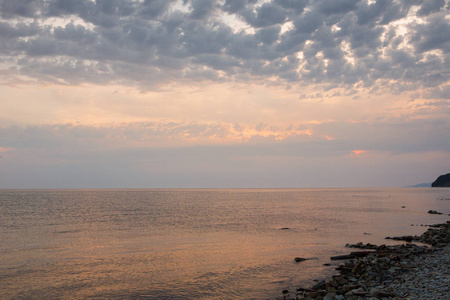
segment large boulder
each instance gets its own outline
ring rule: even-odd
[[[450,187],[450,173],[447,174],[443,175],[442,175],[437,178],[432,184],[432,187]]]

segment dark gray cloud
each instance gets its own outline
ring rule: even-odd
[[[36,23],[27,24],[22,22],[13,25],[7,22],[0,22],[0,35],[5,43],[15,39],[22,38],[37,36],[39,34],[43,31],[41,27]],[[3,46],[0,50],[4,50]],[[4,45],[5,47],[8,45]]]
[[[213,30],[202,22],[198,21],[194,21],[192,22],[187,22],[183,23],[183,35],[179,37],[179,41],[182,46],[180,53],[188,57],[193,57],[199,54],[218,54],[227,48],[232,39],[232,32],[230,28],[221,24],[216,25]]]
[[[302,13],[304,10],[309,1],[307,0],[275,0],[274,2],[281,6],[287,10],[289,11],[292,10],[292,13],[297,15]]]
[[[406,17],[409,10],[411,8],[412,2],[410,3],[404,1],[399,3],[392,2],[394,3],[389,4],[388,9],[384,12],[382,17],[380,23],[384,25],[392,22]]]
[[[393,1],[385,0],[380,0],[382,1],[377,1],[373,4],[369,5],[369,4],[365,2],[361,2],[359,5],[359,9],[355,12],[358,18],[358,24],[361,25],[370,24],[374,24],[378,22],[382,19],[384,14],[389,8]]]
[[[38,0],[0,0],[1,16],[4,18],[14,18],[15,16],[28,17],[35,17],[39,10],[39,5]]]
[[[208,18],[214,11],[216,7],[216,4],[217,0],[190,0],[184,2],[190,2],[191,6],[191,10],[190,17],[194,19],[198,19],[200,20]]]
[[[414,27],[415,31],[411,38],[412,43],[415,47],[416,51],[421,52],[438,49],[442,50],[445,54],[450,52],[450,25],[449,21],[445,17],[445,15],[438,14],[429,18],[427,23],[423,24],[419,24]]]
[[[239,13],[240,11],[245,10],[246,10],[248,6],[252,7],[254,4],[258,3],[258,0],[225,0],[222,6],[222,9],[226,12],[233,14]]]
[[[445,0],[424,0],[421,5],[420,8],[417,13],[418,16],[426,16],[430,14],[431,13],[437,12],[439,11],[445,6],[446,2]]]
[[[317,1],[317,6],[322,13],[326,15],[346,13],[352,11],[356,8],[357,3],[361,1],[362,0],[351,0],[331,1],[323,0],[321,1]]]
[[[232,73],[234,68],[242,66],[239,60],[235,58],[231,57],[224,57],[220,55],[213,55],[207,54],[205,55],[200,55],[194,58],[193,57],[193,62],[200,65],[205,65],[210,67],[216,70],[221,70],[226,71],[226,72],[231,74]]]
[[[54,35],[55,39],[60,40],[64,40],[72,42],[83,45],[88,45],[93,44],[96,40],[97,36],[91,31],[80,25],[74,25],[72,22],[63,27],[59,26],[54,29]]]
[[[324,83],[330,86],[352,88],[355,83],[373,88],[404,90],[414,87],[435,88],[448,81],[449,73],[448,55],[450,48],[450,26],[447,18],[449,3],[445,1],[397,1],[379,0],[370,2],[363,0],[321,1],[270,1],[246,0],[234,1],[222,0],[206,1],[202,0],[170,1],[152,0],[139,1],[123,0],[72,1],[66,0],[2,0],[0,4],[1,9],[0,32],[0,52],[4,63],[11,66],[13,74],[31,76],[43,81],[78,83],[94,78],[96,82],[126,82],[149,88],[156,84],[170,80],[221,80],[260,80],[267,76],[278,79],[280,85],[288,82],[303,85],[310,83]],[[240,30],[232,23],[233,17],[246,25]],[[398,20],[404,20],[403,28],[399,29]],[[406,16],[420,18],[417,23]]]
[[[156,18],[166,12],[175,1],[176,0],[145,0],[142,4],[142,6],[140,12],[140,16],[142,16],[148,19]]]
[[[253,11],[249,9],[241,13],[247,23],[254,27],[258,28],[261,27],[265,27],[284,23],[287,17],[287,11],[277,4],[271,2],[269,3],[265,3],[260,7]]]
[[[277,25],[269,27],[263,28],[262,28],[257,31],[255,35],[256,40],[265,44],[271,45],[276,42],[279,38],[280,36],[281,26]]]
[[[135,6],[136,6],[133,1],[116,0],[98,0],[94,1],[86,0],[75,1],[67,0],[44,0],[44,5],[41,12],[47,16],[51,16],[55,17],[75,15],[92,24],[109,28],[119,25],[120,18],[131,16],[136,13]],[[145,1],[144,3],[140,5],[145,5]]]

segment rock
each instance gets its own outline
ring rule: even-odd
[[[391,239],[398,240],[417,241],[435,246],[433,247],[421,246],[410,243],[392,246],[388,245],[377,245],[359,243],[345,246],[366,249],[373,249],[373,251],[356,251],[349,254],[335,257],[341,259],[352,257],[336,268],[340,274],[333,276],[329,281],[322,281],[310,289],[298,289],[302,292],[297,299],[349,299],[353,300],[364,299],[428,299],[448,299],[450,282],[447,263],[450,259],[450,220],[445,223],[432,225],[427,231],[419,236],[411,236],[395,237]]]
[[[351,252],[350,255],[354,257],[360,258],[361,257],[365,257],[369,255],[369,254],[374,252],[369,251],[353,251],[355,252]]]
[[[377,249],[379,251],[387,249],[387,246],[383,244],[379,246],[375,249]]]
[[[323,280],[321,281],[312,287],[313,290],[322,289],[325,287],[325,280]]]
[[[429,209],[428,214],[437,214],[442,215],[443,213],[435,211],[436,210],[430,210]]]
[[[342,260],[351,259],[355,257],[351,255],[338,255],[340,256],[334,256],[329,258],[332,260]]]
[[[368,249],[377,249],[377,246],[369,243],[365,244],[365,245],[361,242],[360,242],[356,244],[346,244],[345,247],[351,248]]]
[[[359,269],[361,268],[364,263],[362,260],[359,260],[351,270],[351,274],[352,272],[353,274],[358,273]]]
[[[387,237],[384,239],[389,239],[402,241],[411,242],[414,240],[415,240],[416,237],[412,236],[403,236],[399,237]]]
[[[341,274],[348,274],[352,272],[352,268],[344,266],[338,266],[340,267],[336,268],[336,270],[339,270]]]
[[[324,300],[334,300],[336,295],[335,293],[327,293],[323,299]]]
[[[352,295],[359,296],[365,296],[369,293],[367,292],[362,288],[357,288],[359,289],[352,290],[351,293]]]
[[[301,262],[307,260],[306,258],[299,257],[296,257],[294,258],[295,262],[298,262],[296,263]]]
[[[371,291],[370,296],[378,298],[392,297],[396,296],[394,294],[386,292],[386,291],[381,290],[377,290],[375,291]]]
[[[371,253],[373,253],[370,251],[353,251],[355,252],[350,252],[350,254],[344,255],[331,256],[330,259],[333,260],[341,260],[350,259],[358,257],[365,257]]]
[[[447,173],[447,174],[439,176],[432,184],[431,186],[434,187],[450,187],[450,173]]]
[[[306,294],[307,297],[312,298],[316,298],[317,296],[317,292],[310,292]]]

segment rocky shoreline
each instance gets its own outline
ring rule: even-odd
[[[405,244],[392,246],[357,243],[345,247],[359,249],[346,255],[331,257],[332,260],[345,260],[344,264],[338,267],[339,274],[335,275],[329,280],[320,282],[311,288],[298,288],[296,292],[284,290],[282,299],[289,299],[308,300],[312,299],[323,300],[340,300],[347,299],[351,300],[366,299],[376,300],[393,299],[450,299],[450,220],[443,224],[431,225],[426,232],[419,236],[386,237],[389,239],[406,241]],[[412,244],[413,241],[429,245],[429,246]]]

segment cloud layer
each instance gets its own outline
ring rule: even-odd
[[[450,149],[450,139],[442,138],[448,136],[449,120],[444,118],[431,122],[418,120],[406,122],[400,119],[357,123],[335,122],[305,125],[292,125],[287,128],[279,128],[262,124],[250,128],[237,125],[231,127],[226,124],[174,123],[138,123],[104,126],[90,126],[78,124],[20,126],[0,127],[0,139],[9,148],[0,148],[1,186],[18,188],[57,187],[63,188],[130,187],[295,187],[392,186],[407,185],[428,178],[433,179],[437,170],[444,173],[450,153],[442,149]]]
[[[402,90],[422,88],[434,88],[445,85],[449,79],[450,25],[447,18],[449,3],[443,0],[392,1],[388,0],[366,1],[359,0],[319,1],[194,0],[177,1],[173,0],[134,1],[130,0],[67,1],[63,0],[1,0],[0,49],[2,65],[11,72],[4,80],[11,82],[26,77],[43,82],[50,82],[76,84],[85,82],[134,84],[145,90],[176,81],[249,81],[280,84],[319,84],[329,89],[336,87],[363,87],[377,89]]]

